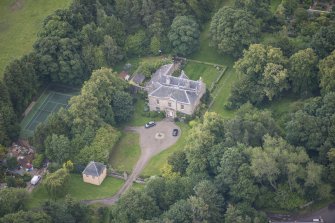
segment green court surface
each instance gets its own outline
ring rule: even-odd
[[[21,137],[26,138],[32,136],[37,126],[41,123],[45,122],[51,114],[56,112],[62,108],[67,108],[69,99],[73,96],[77,94],[78,91],[72,89],[58,88],[51,87],[44,91],[26,117],[22,120],[21,125]]]

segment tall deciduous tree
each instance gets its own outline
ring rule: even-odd
[[[276,64],[272,63],[268,63],[265,68],[264,70],[263,77],[261,82],[264,87],[264,91],[266,96],[270,101],[277,95],[284,90],[288,88],[288,78],[287,69],[286,69],[281,65]]]
[[[218,49],[219,52],[229,54],[235,57],[239,57],[244,49],[251,44],[256,42],[259,35],[259,28],[254,18],[250,13],[243,10],[231,8],[232,7],[223,7],[213,16],[210,27],[210,31],[211,45]]]
[[[11,101],[13,105],[15,111],[18,116],[22,116],[21,115],[32,100],[32,97],[35,96],[40,85],[36,72],[35,67],[35,62],[36,58],[34,54],[29,54],[18,60],[15,60],[8,65],[5,70],[4,75],[4,83],[6,86],[10,96]]]
[[[122,50],[117,44],[115,40],[110,36],[106,36],[104,37],[103,50],[106,62],[109,66],[113,66],[114,65],[123,59],[124,57]]]
[[[45,212],[37,211],[22,211],[21,209],[21,211],[14,213],[5,215],[4,217],[0,218],[0,223],[44,223],[52,223],[51,217],[44,213]]]
[[[271,100],[283,90],[287,88],[287,84],[288,78],[287,71],[285,68],[287,63],[287,59],[279,48],[274,48],[270,46],[266,46],[261,44],[250,45],[249,49],[244,51],[243,57],[236,62],[234,66],[236,70],[242,78],[233,88],[231,97],[228,99],[233,107],[237,107],[246,102],[249,101],[253,104],[260,105],[265,99]]]
[[[123,196],[122,196],[114,210],[113,215],[115,222],[126,222],[133,223],[138,222],[139,218],[144,220],[148,219],[152,219],[153,217],[158,216],[159,212],[158,208],[154,202],[152,198],[142,191],[131,190]]]
[[[0,82],[0,144],[7,145],[9,145],[11,141],[17,138],[19,130],[19,127],[17,123],[17,119],[11,103],[9,94],[6,86],[1,80]]]
[[[318,55],[322,58],[326,57],[327,56],[334,50],[335,50],[335,37],[334,39],[335,33],[335,24],[328,26],[322,26],[317,33],[315,33],[312,39],[311,46],[312,44],[312,47]]]
[[[120,133],[111,126],[107,125],[102,127],[97,130],[96,135],[93,141],[90,146],[87,146],[82,149],[81,150],[78,155],[76,159],[77,162],[81,164],[86,165],[88,162],[93,160],[104,163],[108,163],[109,156],[112,150],[112,149],[119,139],[120,137]]]
[[[177,16],[173,21],[171,28],[169,32],[168,37],[171,43],[173,52],[178,55],[184,55],[182,56],[188,55],[195,51],[199,46],[199,39],[200,35],[199,26],[196,22],[192,17],[182,16]]]
[[[329,92],[335,91],[335,49],[329,56],[320,61],[319,65],[320,73],[320,83],[321,91],[324,95],[325,94]]]
[[[13,213],[18,211],[24,209],[26,204],[27,204],[28,195],[27,191],[23,189],[9,188],[5,188],[1,190],[0,191],[0,217],[4,216],[6,214]]]
[[[52,197],[54,199],[65,196],[67,192],[70,175],[69,174],[67,169],[61,168],[53,173],[49,173],[45,178],[43,182],[43,184],[45,187],[50,197]]]
[[[318,82],[317,67],[318,57],[311,48],[307,48],[307,49],[299,51],[290,57],[289,62],[289,78],[291,85],[292,90],[294,93],[298,93],[303,96],[307,96],[314,92],[314,91],[318,89]]]
[[[72,147],[69,140],[66,136],[62,135],[59,135],[53,134],[50,136],[46,138],[45,145],[46,151],[46,156],[53,161],[61,164],[65,162],[71,158],[73,154],[72,150]]]
[[[127,121],[132,117],[134,110],[134,108],[132,98],[129,93],[122,91],[117,91],[113,94],[112,103],[112,107],[114,114],[115,122],[118,124],[123,123]]]

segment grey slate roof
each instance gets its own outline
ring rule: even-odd
[[[147,87],[149,95],[160,98],[171,98],[181,103],[188,104],[194,104],[199,96],[199,92],[203,83],[199,81],[190,80],[184,72],[183,70],[178,78],[170,75],[173,64],[168,64],[164,65],[154,73],[150,82],[148,83]]]
[[[142,74],[135,74],[135,75],[132,79],[132,81],[136,83],[136,84],[140,84],[145,80],[145,76]]]
[[[106,167],[106,165],[102,164],[103,163],[91,161],[86,167],[82,173],[86,175],[95,176],[100,176],[102,172],[103,172]]]

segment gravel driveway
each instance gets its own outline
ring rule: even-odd
[[[82,201],[87,204],[98,203],[109,204],[107,205],[114,204],[119,198],[119,197],[131,187],[134,181],[140,174],[149,160],[154,156],[176,143],[179,138],[181,133],[180,129],[174,122],[163,120],[164,121],[157,122],[155,126],[147,129],[143,127],[128,127],[124,130],[128,131],[132,131],[136,132],[140,134],[140,139],[141,155],[134,168],[131,174],[127,180],[118,192],[113,197],[101,199],[86,201]],[[178,129],[179,133],[177,137],[172,136],[172,129]]]

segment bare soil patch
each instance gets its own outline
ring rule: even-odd
[[[24,0],[15,0],[10,6],[10,10],[13,12],[17,11],[23,8],[24,2]]]

